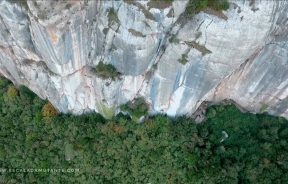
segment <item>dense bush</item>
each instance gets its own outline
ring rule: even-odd
[[[200,11],[205,9],[206,8],[210,8],[217,11],[226,10],[229,8],[229,4],[227,0],[189,0],[188,4],[186,8],[186,14],[188,15],[192,15],[192,16],[196,14]]]
[[[183,65],[186,65],[184,64],[188,63],[188,58],[187,54],[182,54],[181,58],[177,59],[179,60],[177,61]]]
[[[137,98],[132,101],[125,104],[120,107],[121,111],[123,111],[129,113],[132,118],[132,120],[134,120],[136,121],[143,116],[147,115],[149,108],[148,104],[146,103],[144,98],[140,97],[141,98]]]
[[[182,117],[172,119],[162,115],[146,118],[144,123],[139,124],[131,121],[129,117],[121,114],[108,121],[98,114],[94,113],[80,116],[66,115],[61,114],[51,119],[46,123],[47,119],[42,117],[42,108],[47,103],[37,97],[33,98],[22,94],[24,90],[19,90],[19,95],[12,101],[8,99],[7,90],[9,82],[0,82],[0,168],[7,169],[19,168],[26,169],[63,169],[72,168],[78,170],[74,172],[11,172],[0,170],[0,179],[1,183],[97,183],[175,183],[179,184],[196,183],[225,183],[229,184],[248,183],[258,184],[269,183],[288,183],[288,125],[286,120],[266,115],[243,114],[233,106],[215,106],[208,109],[206,123],[196,125],[192,120]],[[142,112],[146,112],[145,106]]]
[[[96,67],[94,69],[95,73],[100,77],[104,79],[110,79],[114,80],[122,75],[121,74],[121,73],[117,71],[117,69],[111,64],[104,64],[101,60]]]

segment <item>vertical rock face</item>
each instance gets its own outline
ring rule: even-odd
[[[114,114],[120,105],[142,95],[150,105],[152,113],[166,113],[173,116],[193,113],[203,101],[220,101],[224,99],[232,99],[247,109],[253,112],[262,112],[266,111],[272,114],[288,117],[288,18],[288,1],[246,1],[230,0],[230,7],[227,11],[219,12],[208,9],[188,19],[183,15],[188,1],[177,1],[159,4],[147,1],[29,1],[21,4],[0,0],[0,73],[18,85],[24,85],[28,87],[41,97],[46,98],[61,111],[79,114],[91,111],[99,112],[108,117]],[[121,78],[113,80],[99,78],[93,69],[101,61],[112,64],[123,74]]]

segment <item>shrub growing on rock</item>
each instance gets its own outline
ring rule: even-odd
[[[178,62],[182,64],[183,65],[184,65],[188,62],[187,55],[188,54],[182,54],[182,56],[179,60],[178,58]]]
[[[101,60],[98,65],[94,68],[95,73],[100,77],[104,79],[110,79],[114,80],[122,75],[121,74],[121,73],[117,71],[117,69],[111,64],[104,64]]]
[[[128,103],[123,105],[120,107],[121,111],[126,112],[128,112],[132,118],[132,119],[137,120],[142,116],[143,116],[147,115],[149,108],[148,104],[146,103],[144,98],[142,97],[138,98],[137,98],[132,101],[128,102]]]
[[[190,0],[186,8],[186,14],[189,15],[193,15],[207,8],[210,8],[217,11],[226,10],[229,8],[229,4],[227,0]]]
[[[114,24],[115,23],[119,24],[117,23],[119,23],[119,19],[118,18],[117,13],[114,8],[110,8],[108,11],[108,18],[109,24],[108,22],[109,26],[110,26]]]

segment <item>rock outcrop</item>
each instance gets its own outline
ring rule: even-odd
[[[218,102],[225,99],[232,99],[246,109],[252,112],[267,112],[274,115],[288,117],[288,1],[249,1],[229,0],[230,8],[226,11],[221,12],[208,9],[199,13],[192,18],[185,17],[184,12],[188,1],[175,1],[162,4],[145,1],[28,1],[24,3],[17,3],[4,0],[0,0],[0,73],[11,80],[17,85],[24,85],[28,87],[42,98],[46,98],[63,113],[71,112],[77,114],[93,111],[98,112],[108,117],[117,112],[120,105],[140,96],[144,97],[150,105],[151,113],[166,113],[171,116],[181,115],[185,114],[190,115],[205,101]],[[116,80],[103,79],[97,76],[93,69],[100,61],[111,64],[124,75]]]

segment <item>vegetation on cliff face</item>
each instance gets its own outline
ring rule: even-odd
[[[114,23],[119,24],[119,20],[116,10],[114,8],[110,8],[108,11],[108,18],[109,26],[112,26]]]
[[[131,118],[134,122],[138,122],[141,117],[147,115],[149,108],[148,104],[146,103],[144,98],[137,98],[132,101],[133,102],[128,102],[128,103],[123,105],[120,107],[121,111],[126,112],[131,116]]]
[[[227,10],[229,8],[229,4],[227,0],[189,0],[188,4],[186,8],[186,14],[189,15],[194,15],[199,12],[207,8],[210,8],[216,11]]]
[[[208,109],[206,122],[202,124],[195,124],[192,120],[182,117],[171,119],[162,115],[158,115],[148,118],[142,123],[135,123],[127,115],[119,114],[111,120],[106,120],[100,115],[95,113],[78,116],[60,114],[48,119],[43,117],[43,108],[47,103],[36,96],[25,88],[20,88],[16,93],[12,92],[13,100],[8,96],[11,90],[11,83],[5,80],[0,80],[0,169],[0,182],[5,183],[124,183],[186,183],[225,183],[229,184],[238,183],[288,183],[288,124],[286,120],[266,115],[243,114],[233,106],[215,106]],[[45,169],[47,171],[22,172],[13,171],[13,169]],[[64,171],[50,172],[47,169],[63,169]],[[77,169],[72,172],[65,172],[68,168]],[[126,107],[134,108],[133,103]],[[147,112],[144,105],[143,112]]]
[[[104,79],[110,79],[114,80],[120,77],[121,75],[121,73],[117,71],[117,69],[111,64],[106,64],[102,62],[104,61],[100,61],[96,67],[94,68],[93,69],[97,76],[98,76]]]
[[[178,62],[182,64],[182,65],[186,65],[184,64],[188,63],[188,59],[186,58],[188,58],[187,54],[182,54],[181,58],[177,60],[179,61]]]

